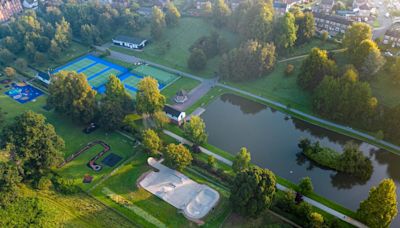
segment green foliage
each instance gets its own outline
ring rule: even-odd
[[[286,66],[285,72],[284,72],[286,76],[290,76],[293,72],[295,67],[293,66],[295,65],[289,64]]]
[[[193,160],[192,156],[190,152],[186,147],[181,144],[178,145],[174,144],[169,144],[165,149],[164,153],[165,161],[168,165],[180,171],[181,171],[186,167],[191,164],[192,160]]]
[[[203,36],[196,40],[194,44],[190,47],[191,52],[195,49],[201,49],[204,53],[206,55],[207,59],[210,59],[216,56],[216,55],[225,53],[229,48],[227,41],[218,33],[214,31],[208,36]]]
[[[181,16],[181,15],[179,11],[175,6],[173,3],[174,2],[169,2],[166,6],[166,11],[165,20],[167,25],[170,26],[176,26],[178,23]]]
[[[159,40],[162,36],[164,28],[165,30],[166,23],[165,19],[165,15],[161,9],[156,6],[153,7],[151,26],[151,35],[155,40]]]
[[[66,21],[63,17],[59,24],[56,21],[56,28],[55,32],[54,39],[57,43],[61,50],[64,50],[69,47],[71,39],[72,39],[72,35],[69,22]]]
[[[215,0],[213,5],[212,8],[212,17],[214,21],[214,24],[219,27],[225,25],[227,25],[226,24],[231,13],[231,11],[229,7],[226,3],[225,0]]]
[[[196,71],[200,71],[204,69],[205,69],[207,62],[207,58],[203,50],[196,48],[195,48],[191,50],[191,54],[188,60],[188,65],[189,69]]]
[[[237,173],[242,171],[248,168],[250,164],[251,159],[251,155],[247,148],[243,147],[237,155],[236,155],[232,165],[232,169]]]
[[[5,208],[0,210],[0,226],[3,227],[43,227],[45,214],[45,212],[41,206],[40,200],[37,198],[29,197],[27,198],[20,198],[16,201]]]
[[[266,76],[267,73],[271,72],[276,63],[275,46],[271,43],[266,44],[255,41],[247,41],[238,48],[231,50],[228,54],[224,55],[222,60],[220,64],[220,74],[222,78],[226,80],[237,81],[242,81],[256,79]]]
[[[308,217],[309,221],[309,227],[312,228],[321,228],[325,226],[323,226],[324,224],[324,219],[322,215],[316,212],[311,212],[313,213],[310,213]]]
[[[46,123],[46,119],[43,115],[28,111],[16,117],[14,122],[5,128],[3,132],[3,143],[8,144],[21,174],[26,178],[39,176],[48,171],[62,160],[62,151],[64,148],[64,142],[62,138],[58,136],[53,125]]]
[[[280,18],[277,24],[276,28],[276,32],[277,34],[275,38],[275,43],[280,51],[293,47],[297,38],[297,33],[298,27],[295,22],[295,18],[293,14],[288,12],[289,13],[286,13],[284,17]]]
[[[384,64],[385,60],[380,51],[377,44],[373,40],[367,39],[361,42],[358,46],[355,51],[351,56],[352,61],[356,68],[360,71],[361,79],[368,80],[372,79]]]
[[[304,60],[300,69],[300,73],[298,77],[298,82],[299,86],[306,90],[313,91],[321,82],[325,76],[335,76],[337,69],[336,65],[334,61],[329,59],[326,51],[318,48],[313,48],[310,53],[308,57]]]
[[[333,120],[342,122],[344,123],[361,124],[373,115],[373,113],[377,106],[377,99],[372,96],[370,85],[367,83],[358,81],[357,73],[350,69],[349,68],[342,77],[336,78],[329,76],[324,78],[320,85],[315,90],[313,102],[313,108],[316,113]]]
[[[315,28],[315,22],[314,17],[312,12],[306,12],[304,13],[300,11],[299,11],[295,13],[296,23],[298,27],[297,34],[297,38],[296,43],[301,44],[308,42],[314,37],[316,29]]]
[[[138,91],[136,94],[136,109],[138,113],[143,114],[148,114],[152,115],[158,111],[162,110],[165,104],[166,99],[165,98],[160,92],[157,80],[151,77],[144,77],[138,84]]]
[[[198,116],[192,116],[189,122],[185,123],[184,128],[184,133],[187,138],[196,145],[200,145],[206,142],[207,140],[207,136],[205,124],[203,120]]]
[[[47,101],[48,106],[55,108],[56,111],[71,117],[74,119],[84,123],[88,123],[92,121],[95,116],[97,108],[96,95],[96,91],[92,89],[87,80],[85,74],[79,74],[75,72],[71,72],[61,71],[53,77],[49,86],[49,95]]]
[[[161,150],[163,146],[162,142],[157,133],[154,131],[150,129],[149,129],[142,131],[143,144],[147,152],[152,156],[154,156],[158,154]]]
[[[81,191],[81,189],[75,184],[74,183],[72,179],[69,179],[61,177],[55,176],[57,177],[53,177],[52,181],[55,188],[59,193],[66,195],[70,195],[75,194]]]
[[[212,168],[216,166],[216,160],[214,156],[210,155],[209,155],[207,159],[207,162],[210,168],[211,167]]]
[[[344,148],[344,152],[341,154],[329,148],[324,148],[320,146],[319,142],[316,142],[312,145],[308,139],[302,139],[299,143],[299,148],[301,148],[304,155],[321,165],[341,172],[350,174],[355,176],[359,178],[364,181],[369,180],[372,174],[373,168],[372,164],[369,158],[363,155],[358,146],[350,142],[346,143]]]
[[[256,217],[267,208],[269,208],[272,202],[276,189],[276,180],[275,176],[271,171],[267,169],[262,169],[257,167],[253,167],[250,169],[248,169],[237,174],[231,186],[231,191],[230,200],[232,204],[233,210],[245,216]]]
[[[22,179],[19,175],[18,171],[16,167],[8,163],[0,162],[0,207],[8,206],[9,205],[13,202],[15,201],[18,196],[18,189],[17,184],[20,183],[21,179]]]
[[[400,58],[398,57],[396,57],[394,63],[393,63],[390,65],[389,70],[390,76],[391,74],[393,84],[398,85],[400,85]]]
[[[80,36],[81,36],[83,42],[89,45],[92,45],[97,44],[101,42],[100,37],[100,33],[98,29],[95,25],[89,24],[85,24],[81,26]]]
[[[398,211],[397,205],[396,186],[392,179],[384,179],[379,185],[378,187],[373,187],[370,191],[368,198],[360,203],[360,206],[357,212],[359,217],[367,226],[372,227],[389,227],[392,220],[397,215]]]
[[[44,176],[40,178],[37,184],[37,188],[40,190],[50,190],[53,184],[52,183],[50,178],[46,176]]]
[[[371,28],[368,24],[360,22],[356,23],[353,23],[350,28],[347,29],[344,36],[343,43],[344,47],[347,48],[347,52],[349,56],[349,57],[353,56],[358,48],[362,41],[372,39],[372,35]]]
[[[306,195],[313,192],[313,185],[310,177],[305,177],[301,179],[299,185],[298,184],[299,190],[299,192],[304,195]]]
[[[156,129],[160,130],[164,128],[169,122],[170,124],[170,119],[166,114],[164,111],[159,111],[154,113],[153,118],[155,126]]]
[[[122,126],[124,117],[133,109],[133,102],[131,97],[126,91],[124,86],[120,80],[120,79],[113,75],[109,79],[105,86],[106,90],[105,95],[102,97],[100,105],[100,117],[99,121],[101,126],[106,130],[114,130],[118,129]]]

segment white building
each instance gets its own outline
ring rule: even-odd
[[[132,49],[141,49],[145,47],[148,41],[145,39],[132,37],[124,36],[120,35],[112,39],[113,44],[116,45],[126,47]]]
[[[171,120],[173,122],[179,125],[183,124],[185,122],[186,114],[187,113],[178,110],[170,106],[166,105],[165,104],[164,111],[166,114]]]

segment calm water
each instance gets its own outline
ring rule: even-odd
[[[366,198],[371,187],[377,185],[383,178],[392,178],[397,184],[397,194],[400,202],[400,156],[379,149],[369,144],[332,132],[297,119],[293,119],[282,113],[263,105],[235,95],[225,94],[208,106],[207,110],[202,116],[206,123],[209,136],[209,143],[229,152],[235,154],[244,146],[251,150],[252,162],[262,167],[270,169],[278,175],[296,183],[303,177],[307,176],[311,177],[314,185],[315,192],[348,208],[356,210],[360,201]],[[371,158],[374,167],[374,171],[370,180],[366,182],[362,182],[352,177],[319,167],[300,154],[297,146],[298,140],[304,137],[309,138],[313,141],[320,141],[321,145],[340,150],[347,141],[352,140],[359,144],[364,154]],[[400,227],[400,220],[399,215],[392,224],[393,227]]]

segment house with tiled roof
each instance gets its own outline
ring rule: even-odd
[[[8,20],[16,14],[17,14],[23,11],[22,5],[20,0],[0,0],[0,23]]]

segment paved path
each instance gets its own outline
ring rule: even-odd
[[[279,63],[295,60],[297,60],[305,58],[309,55],[308,54],[304,54],[304,55],[297,56],[284,59],[276,61]],[[337,49],[335,50],[328,50],[328,52],[334,53],[338,53],[343,52],[347,49]]]
[[[380,148],[382,144],[394,151],[400,152],[400,146],[395,145],[386,141],[377,139],[373,136],[370,135],[343,125],[338,124],[309,114],[292,108],[289,108],[285,105],[267,98],[262,97],[234,87],[221,83],[216,83],[215,86],[219,86],[224,88],[229,89],[241,94],[251,97],[276,106],[285,110],[290,111],[298,115],[309,119],[315,122],[329,127],[339,129],[348,133],[354,134],[361,140],[367,139]],[[111,51],[112,56],[116,58],[119,56],[125,58],[133,58],[137,61],[146,62],[166,70],[172,72],[176,73],[183,76],[198,80],[202,82],[207,80],[191,74],[186,73],[158,64],[135,57],[124,54],[119,52]],[[344,51],[344,49],[339,49],[332,52],[339,52]],[[105,47],[96,47],[101,50],[105,50]],[[296,56],[292,58],[297,58]],[[280,61],[285,61],[284,59]]]
[[[340,219],[344,221],[357,227],[365,228],[366,226],[360,222],[341,213],[322,204],[314,200],[307,197],[303,196],[304,201],[305,201],[314,206]],[[214,156],[216,159],[230,166],[232,165],[232,161],[229,160],[202,147],[200,147],[201,152],[205,153],[205,154]],[[164,133],[174,138],[178,141],[184,144],[190,145],[191,147],[192,143],[192,142],[174,133],[167,130],[163,130]],[[289,191],[290,189],[284,186],[277,183],[276,187],[280,190],[285,191]]]

